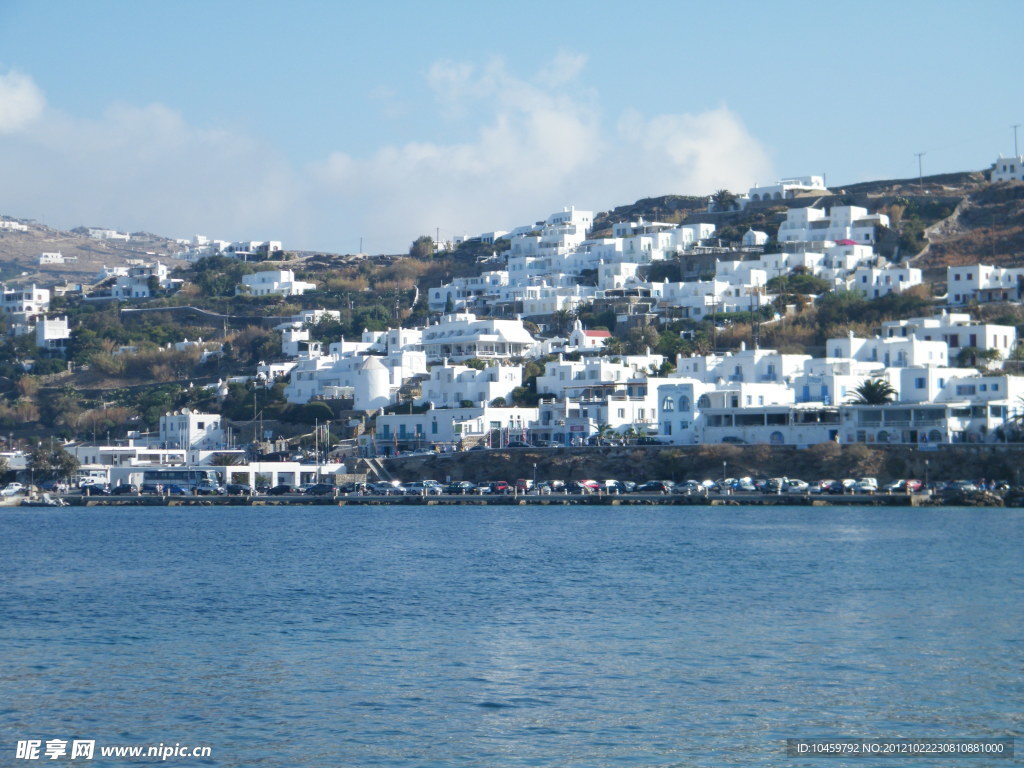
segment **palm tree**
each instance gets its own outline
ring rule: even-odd
[[[887,381],[881,378],[865,379],[854,391],[856,395],[848,402],[852,404],[875,405],[882,405],[892,402],[897,394],[895,388]]]
[[[737,195],[731,192],[727,189],[718,189],[711,197],[714,207],[716,211],[728,211],[733,209],[737,199]]]

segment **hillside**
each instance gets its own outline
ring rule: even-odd
[[[108,241],[94,239],[83,233],[60,230],[29,220],[20,222],[28,226],[27,232],[0,230],[0,279],[15,284],[37,283],[46,286],[69,281],[73,283],[90,282],[103,267],[123,267],[132,259],[159,259],[173,266],[185,263],[171,258],[177,247],[172,239],[140,232],[130,241]],[[57,251],[76,260],[62,264],[38,265],[38,255]]]
[[[1024,263],[1024,182],[1003,182],[981,187],[965,197],[950,217],[928,231],[930,246],[914,264],[921,267],[939,267],[982,263],[1003,266],[1018,266]]]

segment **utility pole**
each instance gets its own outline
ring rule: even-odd
[[[1019,158],[1018,143],[1018,129],[1021,127],[1020,124],[1016,124],[1012,126],[1014,133],[1014,155]]]
[[[918,160],[919,170],[919,190],[923,190],[923,180],[922,161],[922,157],[927,153],[921,152],[915,154]]]

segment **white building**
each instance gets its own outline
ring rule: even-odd
[[[789,242],[817,242],[828,241],[835,242],[848,241],[860,244],[874,244],[876,237],[876,228],[880,226],[888,227],[889,223],[888,215],[880,214],[868,214],[867,209],[855,206],[834,206],[827,212],[817,208],[792,208],[788,210],[786,220],[781,223],[777,238],[780,243]]]
[[[360,410],[372,410],[396,401],[396,392],[407,379],[427,373],[426,357],[422,350],[397,350],[382,356],[348,353],[341,355],[334,353],[297,360],[290,372],[290,379],[284,391],[285,398],[292,403],[305,403],[315,398],[353,398],[356,402],[355,407]]]
[[[613,359],[606,357],[586,357],[579,360],[566,360],[561,354],[557,361],[546,362],[544,373],[538,376],[536,384],[538,394],[553,397],[558,400],[587,395],[587,390],[596,391],[601,388],[622,389],[629,381],[658,370],[664,361],[662,355],[646,355],[624,356]]]
[[[422,346],[428,360],[437,361],[448,359],[458,362],[473,358],[487,359],[502,359],[531,356],[537,347],[537,343],[524,326],[521,320],[507,320],[491,318],[479,318],[467,312],[442,316],[437,323],[424,329],[422,335]]]
[[[741,239],[741,244],[745,247],[751,247],[762,246],[768,241],[769,237],[767,233],[762,231],[756,231],[750,228],[744,234]]]
[[[221,425],[221,416],[217,414],[206,414],[184,408],[180,411],[166,414],[159,419],[159,447],[166,449],[175,449],[188,452],[188,461],[199,461],[198,452],[226,448],[225,433]]]
[[[286,296],[301,296],[307,291],[317,290],[316,283],[296,281],[293,270],[272,270],[256,272],[242,277],[242,285],[235,289],[237,294],[246,294],[254,296],[267,296],[271,295]]]
[[[311,339],[310,332],[307,328],[287,328],[282,330],[282,354],[290,358],[299,357],[319,357],[322,352],[321,343]]]
[[[29,226],[12,220],[0,220],[0,230],[15,231],[27,231]]]
[[[35,327],[36,345],[37,349],[53,352],[64,352],[71,334],[66,316],[60,317],[42,318],[37,321]]]
[[[922,284],[922,273],[920,269],[903,266],[890,265],[883,267],[860,266],[855,269],[848,285],[848,289],[861,291],[867,298],[876,298],[893,293],[901,293],[915,286]]]
[[[991,178],[992,182],[1010,181],[1015,180],[1020,181],[1024,180],[1024,155],[1007,158],[1000,157],[994,164],[992,169]]]
[[[611,332],[605,329],[595,330],[584,329],[580,320],[576,318],[573,330],[570,334],[567,347],[571,350],[583,352],[597,352],[603,349],[606,343],[611,337]]]
[[[65,256],[60,252],[43,252],[38,257],[38,263],[40,266],[51,265],[62,265],[68,262],[77,261],[77,256]]]
[[[514,441],[528,441],[530,425],[537,420],[538,408],[484,406],[467,408],[460,407],[444,409],[430,408],[422,413],[381,415],[377,417],[372,441],[365,447],[370,455],[389,455],[397,452],[441,446],[468,448],[478,444],[498,448]]]
[[[782,201],[791,199],[801,194],[815,193],[828,194],[829,190],[825,186],[824,177],[818,176],[806,176],[779,180],[774,185],[752,187],[748,190],[747,198],[750,202],[769,201]]]
[[[882,322],[882,335],[887,338],[910,337],[928,341],[939,340],[946,342],[950,358],[954,358],[963,348],[974,348],[984,351],[992,350],[998,352],[1001,359],[1007,359],[1017,347],[1017,335],[1015,327],[1002,325],[976,322],[966,313],[944,313],[930,318],[914,318]]]
[[[45,313],[49,309],[50,297],[50,290],[39,288],[34,284],[23,288],[9,288],[1,282],[2,291],[0,295],[0,306],[5,314],[10,315],[14,314],[37,315]]]
[[[112,298],[124,300],[138,298],[147,298],[151,296],[154,288],[161,290],[172,290],[180,286],[184,282],[179,279],[171,279],[169,267],[161,262],[157,262],[153,264],[144,264],[132,266],[127,269],[127,274],[116,276],[114,285],[110,288],[110,294]]]
[[[522,385],[523,368],[518,365],[502,365],[494,361],[483,369],[445,363],[430,367],[429,376],[421,382],[421,394],[414,402],[420,406],[429,403],[438,408],[461,407],[466,400],[476,406],[486,405],[501,397],[508,403],[511,399],[513,390]]]
[[[507,271],[487,271],[478,276],[454,278],[451,283],[430,289],[428,295],[428,307],[432,312],[461,311],[495,302],[499,296],[499,288],[509,285],[509,276]]]
[[[90,238],[101,240],[110,240],[127,241],[131,238],[129,234],[120,232],[116,230],[101,228],[89,228],[88,233]]]
[[[1011,268],[990,266],[978,264],[969,266],[947,267],[947,305],[960,306],[976,302],[980,303],[1004,301],[1020,301],[1024,292],[1024,267]]]
[[[933,340],[924,340],[913,337],[876,337],[869,339],[855,337],[852,332],[847,337],[830,339],[826,343],[826,353],[828,358],[839,358],[878,363],[885,368],[892,368],[933,366],[944,367],[948,366],[948,347],[945,341]]]

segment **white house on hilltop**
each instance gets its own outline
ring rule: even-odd
[[[1024,155],[1007,158],[1000,156],[993,166],[991,176],[991,182],[1011,181],[1013,180],[1024,181]]]

